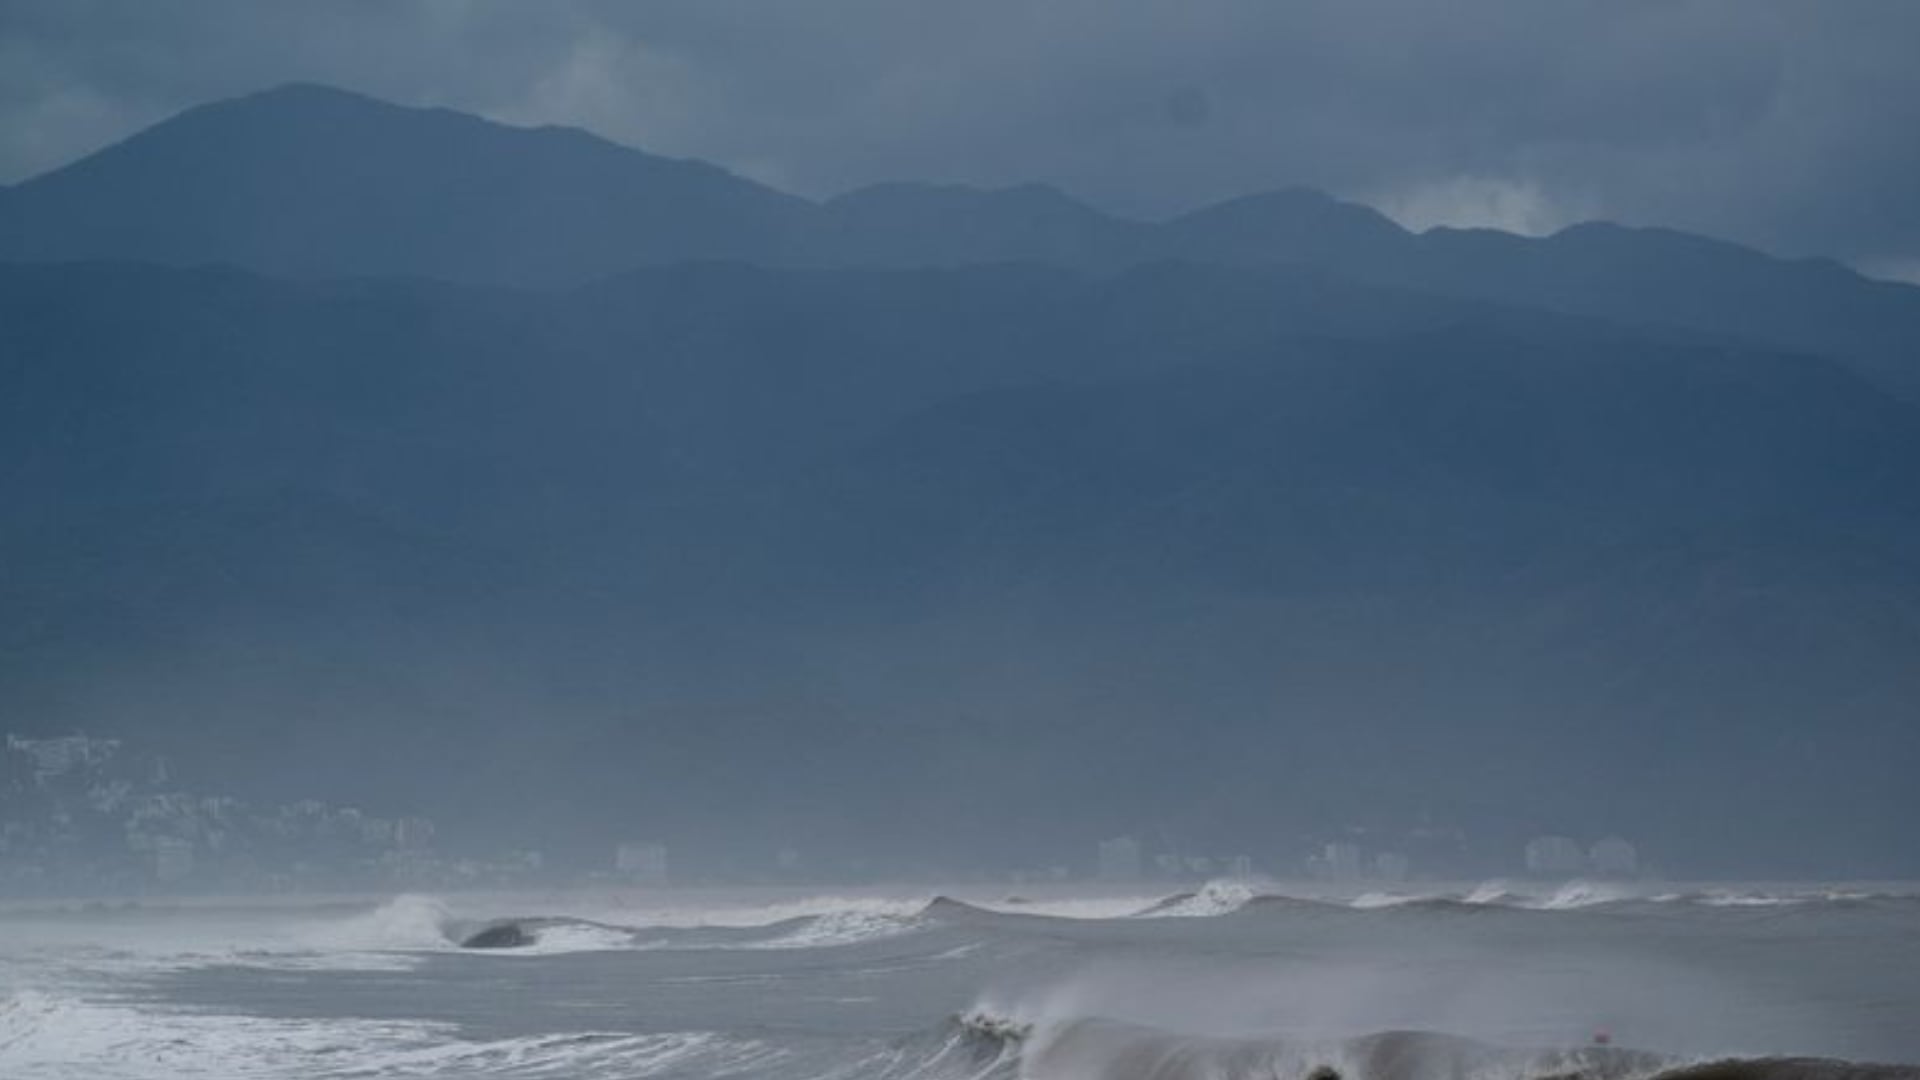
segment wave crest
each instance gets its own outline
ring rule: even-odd
[[[1137,913],[1137,917],[1210,917],[1228,914],[1241,910],[1263,896],[1250,884],[1243,881],[1221,879],[1207,882],[1194,892],[1178,894],[1166,898]]]

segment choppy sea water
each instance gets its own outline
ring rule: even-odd
[[[1391,1080],[1517,1077],[1920,1078],[1920,888],[1708,888],[1634,892],[1579,885],[1536,891],[1489,886],[1413,895],[1308,895],[1275,887],[1217,882],[1189,895],[1153,896],[860,893],[843,897],[669,892],[389,898],[384,901],[15,906],[0,910],[0,1078],[756,1077],[914,1080],[1117,1077]]]

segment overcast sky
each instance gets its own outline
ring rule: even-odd
[[[1303,183],[1377,205],[1409,224],[1493,224],[1535,233],[1588,217],[1682,226],[1790,254],[1826,253],[1920,280],[1920,1],[1639,0],[1442,3],[1431,0],[948,0],[700,0],[616,3],[363,2],[0,0],[0,183],[25,179],[199,102],[297,80],[331,83],[404,103],[445,105],[516,122],[570,123],[660,153],[705,158],[801,194],[819,197],[882,179],[1055,183],[1111,210],[1154,217],[1251,190]]]

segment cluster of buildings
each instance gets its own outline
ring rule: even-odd
[[[1100,880],[1114,882],[1139,881],[1150,877],[1176,880],[1198,877],[1222,876],[1240,878],[1251,877],[1254,872],[1253,860],[1248,855],[1196,855],[1167,850],[1148,853],[1134,837],[1123,836],[1098,843],[1096,855],[1096,875]],[[1066,876],[1062,867],[1060,876]]]
[[[1123,882],[1151,879],[1186,880],[1211,877],[1250,878],[1262,870],[1250,855],[1192,855],[1169,851],[1147,852],[1135,837],[1123,836],[1099,842],[1096,849],[1096,876],[1102,881]],[[1284,877],[1299,874],[1330,882],[1403,881],[1410,874],[1411,862],[1405,855],[1389,851],[1369,853],[1356,844],[1345,842],[1330,843],[1298,864],[1271,868]]]
[[[1385,882],[1405,882],[1411,871],[1411,861],[1406,855],[1392,851],[1368,852],[1356,844],[1348,842],[1332,842],[1324,845],[1322,851],[1309,857],[1306,862],[1307,875],[1315,879],[1336,882],[1380,881]]]
[[[616,879],[638,885],[663,886],[671,883],[667,845],[655,842],[630,842],[617,845],[614,854],[614,872]]]
[[[131,753],[119,740],[74,735],[46,738],[7,736],[0,750],[0,894],[262,891],[522,885],[550,875],[539,851],[512,851],[486,858],[454,857],[437,845],[435,823],[419,816],[386,817],[312,799],[267,807],[226,795],[191,792],[175,781],[164,758]],[[1151,844],[1127,834],[1098,842],[1094,852],[1094,876],[1103,882],[1190,881],[1210,878],[1307,877],[1331,883],[1404,882],[1416,872],[1414,860],[1383,842],[1373,851],[1348,838],[1318,845],[1310,854],[1261,866],[1246,854],[1195,854],[1165,840]],[[1614,835],[1584,844],[1564,835],[1535,836],[1524,848],[1525,870],[1536,877],[1632,878],[1644,872],[1634,845]],[[673,882],[667,845],[650,839],[618,843],[592,879],[662,887]],[[1447,848],[1418,830],[1394,837],[1412,844],[1428,877],[1452,867]],[[775,854],[768,880],[798,880],[820,872],[792,848]],[[1012,874],[1015,881],[1062,882],[1085,874],[1082,867],[1052,866]]]
[[[1305,878],[1333,884],[1402,883],[1416,874],[1415,860],[1400,850],[1367,848],[1349,839],[1323,843],[1302,858],[1284,859],[1258,867],[1248,855],[1194,857],[1166,851],[1151,852],[1134,836],[1121,836],[1099,842],[1094,853],[1096,878],[1111,882],[1130,882],[1154,879],[1187,880],[1210,877],[1246,878],[1262,872],[1281,878]],[[1640,877],[1645,871],[1635,845],[1617,836],[1608,836],[1586,845],[1564,836],[1540,836],[1525,845],[1524,864],[1527,874],[1544,878],[1590,877],[1620,879]],[[1463,871],[1459,858],[1448,859],[1449,849],[1423,850],[1421,872],[1430,877]],[[1477,870],[1469,864],[1465,872],[1505,872],[1489,865]]]
[[[45,739],[8,735],[0,752],[0,893],[265,890],[434,885],[507,880],[541,869],[539,854],[519,851],[494,860],[449,859],[435,851],[435,824],[423,817],[382,817],[312,799],[273,806],[254,806],[232,796],[191,792],[174,782],[165,759],[131,753],[121,741],[75,734]]]
[[[1566,836],[1550,835],[1533,838],[1525,847],[1524,860],[1527,873],[1542,877],[1595,876],[1613,878],[1632,878],[1640,875],[1641,869],[1638,853],[1634,845],[1617,836],[1605,837],[1587,847]]]

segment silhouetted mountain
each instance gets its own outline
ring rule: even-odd
[[[1229,200],[1176,218],[1163,229],[1171,236],[1164,244],[1170,253],[1202,261],[1263,262],[1279,259],[1349,269],[1363,269],[1377,262],[1403,256],[1412,235],[1375,210],[1335,199],[1323,193],[1307,189],[1295,188]]]
[[[700,163],[662,159],[572,130],[511,128],[443,110],[401,108],[330,88],[292,86],[197,108],[71,165],[0,192],[0,257],[19,260],[134,259],[181,265],[220,263],[301,276],[424,276],[464,282],[538,286],[576,284],[626,269],[691,260],[732,259],[779,265],[906,267],[1032,261],[1076,269],[1115,269],[1170,258],[1210,263],[1294,263],[1373,283],[1735,336],[1763,345],[1842,357],[1904,395],[1920,395],[1920,288],[1870,281],[1830,261],[1776,259],[1737,246],[1665,230],[1585,224],[1539,240],[1478,229],[1407,233],[1374,211],[1299,189],[1237,199],[1157,225],[1116,219],[1039,185],[993,191],[954,186],[887,183],[815,206]]]
[[[443,109],[405,108],[319,85],[291,86],[195,108],[73,164],[20,184],[0,201],[0,252],[17,259],[139,259],[179,265],[230,263],[270,272],[310,276],[417,275],[466,281],[541,284],[577,281],[647,263],[706,257],[762,258],[775,253],[807,204],[707,165],[652,156],[567,128],[514,129]]]
[[[802,828],[810,841],[901,853],[937,830],[952,850],[1043,855],[1120,820],[1158,820],[1252,846],[1279,820],[1317,824],[1451,807],[1471,824],[1585,822],[1648,832],[1700,866],[1785,868],[1771,828],[1834,838],[1803,867],[1885,869],[1913,812],[1911,703],[1920,695],[1920,416],[1837,363],[1679,333],[1371,286],[1296,268],[1159,264],[1105,277],[1010,265],[922,271],[775,271],[728,264],[652,268],[554,294],[395,281],[291,282],[231,271],[97,265],[0,267],[0,496],[0,704],[24,726],[130,731],[249,766],[247,782],[359,798],[397,790],[475,828],[518,829],[527,817],[586,830],[628,820],[690,848]],[[1707,777],[1737,776],[1741,792],[1700,796]],[[977,777],[990,770],[996,804],[979,806]]]

